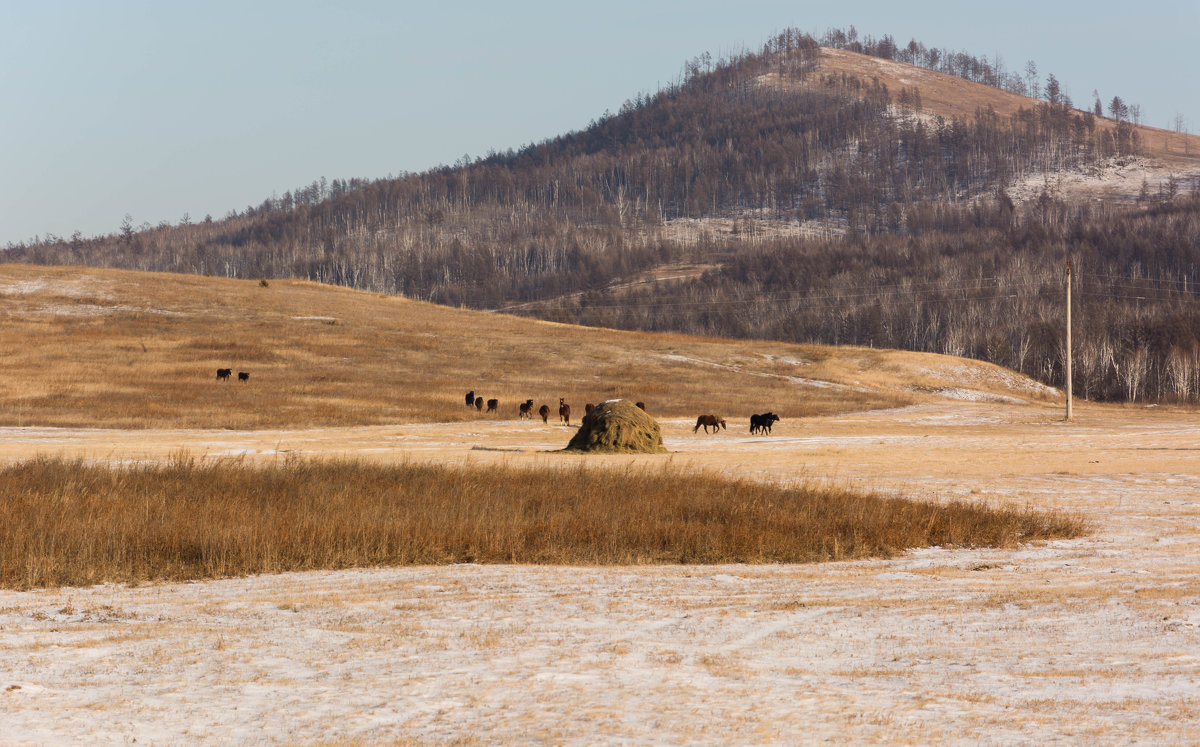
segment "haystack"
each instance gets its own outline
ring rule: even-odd
[[[602,453],[665,453],[660,427],[652,417],[629,401],[623,400],[610,400],[600,404],[589,415],[585,416],[579,429],[567,447],[567,451]]]

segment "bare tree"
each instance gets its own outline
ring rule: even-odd
[[[1038,69],[1036,63],[1032,60],[1028,60],[1025,66],[1026,83],[1030,97],[1037,99],[1040,98],[1040,91],[1038,79]]]

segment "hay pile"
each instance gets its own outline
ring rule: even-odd
[[[609,453],[666,453],[658,423],[645,412],[627,400],[611,400],[599,404],[592,413],[585,416],[578,431],[567,446],[566,451]]]

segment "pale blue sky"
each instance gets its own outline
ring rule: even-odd
[[[685,60],[707,51],[717,57],[746,48],[757,50],[769,35],[791,25],[815,34],[852,24],[864,35],[892,34],[901,46],[914,37],[928,45],[1002,58],[1010,71],[1036,60],[1043,80],[1052,71],[1078,106],[1090,104],[1094,88],[1106,103],[1114,94],[1141,105],[1144,123],[1164,127],[1182,113],[1192,133],[1200,130],[1200,1],[1182,0],[975,3],[949,0],[809,2],[765,0],[661,2],[419,2],[273,0],[232,2],[0,0],[0,245],[48,233],[97,235],[116,231],[127,212],[137,224],[221,216],[320,178],[384,177],[522,145],[586,126],[596,116],[677,77]]]

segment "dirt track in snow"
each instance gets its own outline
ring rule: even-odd
[[[1082,407],[1069,425],[1049,406],[959,402],[778,424],[769,437],[750,437],[743,422],[718,435],[694,434],[684,421],[663,422],[668,456],[585,458],[586,465],[685,464],[764,480],[825,479],[938,500],[960,497],[1076,511],[1091,521],[1095,533],[1083,539],[1000,550],[925,549],[889,560],[798,566],[562,568],[469,565],[291,574],[200,583],[0,593],[0,743],[313,741],[414,739],[418,741],[740,743],[832,741],[1050,743],[1190,743],[1200,735],[1200,414],[1159,409]],[[290,454],[576,466],[582,458],[553,454],[571,435],[565,426],[482,419],[476,423],[271,432],[133,432],[0,428],[0,460],[58,453],[102,460],[161,459],[182,448],[195,455],[274,459]]]

